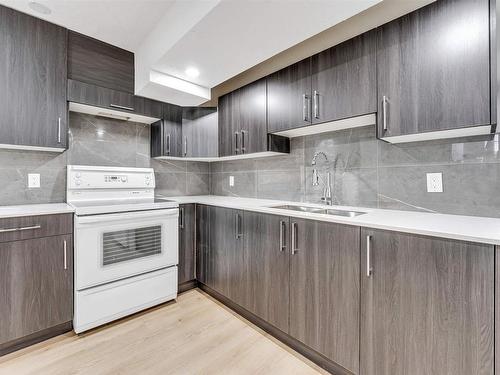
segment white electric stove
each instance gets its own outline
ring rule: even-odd
[[[69,165],[67,172],[67,202],[75,208],[74,237],[75,269],[74,330],[78,333],[177,297],[178,229],[178,204],[167,200],[154,198],[155,179],[153,170],[149,168],[126,168],[83,166]]]

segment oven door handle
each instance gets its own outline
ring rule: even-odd
[[[144,218],[149,219],[164,219],[168,217],[178,217],[178,209],[177,208],[173,209],[162,209],[146,211],[128,212],[109,214],[105,214],[82,216],[76,216],[76,225],[85,224],[91,224],[114,221],[115,222],[127,221],[127,220]]]

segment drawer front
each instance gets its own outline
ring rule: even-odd
[[[53,215],[48,215],[32,216],[9,218],[0,218],[0,242],[4,242],[59,235],[66,234],[72,234],[73,230],[73,214],[57,214]]]

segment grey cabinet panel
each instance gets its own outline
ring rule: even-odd
[[[284,332],[288,332],[289,302],[289,218],[273,215],[269,215],[245,211],[244,216],[243,234],[244,246],[244,258],[245,266],[243,271],[246,276],[245,289],[242,306],[256,315]]]
[[[0,218],[0,230],[19,229],[14,231],[7,231],[0,233],[0,242],[4,242],[29,239],[37,237],[53,236],[63,234],[69,234],[73,233],[73,214],[56,214],[52,215],[30,216],[8,218]]]
[[[178,157],[182,156],[182,107],[165,103],[163,107],[163,156],[173,156]]]
[[[230,156],[236,154],[239,150],[236,146],[237,139],[235,134],[238,130],[237,118],[239,109],[238,108],[239,102],[237,98],[237,91],[231,92],[219,98],[218,105],[218,127],[219,149],[219,156]]]
[[[210,207],[196,204],[196,209],[196,279],[203,284],[209,285],[209,278],[208,276],[209,272],[210,242]]]
[[[130,112],[135,113],[135,104],[136,104],[134,95],[121,91],[114,90],[86,83],[68,79],[68,101],[89,105],[121,111],[125,113]]]
[[[209,107],[184,107],[182,122],[183,156],[190,157],[215,157],[219,156],[218,151],[218,117],[217,108]]]
[[[360,267],[360,231],[358,227],[291,218],[291,237],[295,236],[295,249],[290,257],[290,335],[354,373],[359,373],[359,355]]]
[[[195,204],[185,204],[179,206],[179,252],[178,275],[178,283],[181,284],[195,279],[195,224]]]
[[[377,56],[378,76],[378,137],[384,137],[411,134],[489,124],[490,120],[489,5],[488,0],[440,0],[378,28],[378,52]],[[385,116],[383,101],[384,95],[387,99],[385,106]],[[386,124],[387,130],[384,130],[384,117]]]
[[[361,347],[361,373],[374,375],[397,374],[417,375],[428,374],[466,375],[471,374],[493,374],[494,300],[494,251],[493,246],[377,230],[362,229],[362,268],[361,286],[362,290]],[[366,274],[367,262],[367,239],[370,235],[370,265],[373,273],[369,278]]]
[[[163,103],[158,101],[143,97],[135,96],[134,99],[134,112],[146,116],[161,119],[163,115]]]
[[[2,49],[0,57],[0,144],[63,148],[67,147],[67,112],[66,91],[67,59],[66,50],[67,30],[63,28],[5,7],[0,6],[0,45]]]
[[[312,57],[312,123],[318,123],[342,119],[377,112],[376,31],[371,31],[356,37],[322,52]]]
[[[304,60],[272,74],[267,77],[268,97],[268,130],[270,133],[300,127],[306,126],[311,124],[311,59],[308,58]]]
[[[238,130],[240,139],[239,144],[241,154],[246,154],[250,153],[267,151],[267,122],[266,79],[262,79],[243,87],[238,90],[239,108]]]
[[[73,266],[72,235],[65,235],[18,241],[8,242],[0,244],[0,307],[0,344],[4,344],[46,329],[71,321],[73,313]],[[66,242],[66,270],[64,260],[64,241]]]
[[[102,87],[134,94],[134,75],[135,71],[134,64],[134,55],[133,53],[109,44],[75,32],[71,31],[68,34],[68,78]]]

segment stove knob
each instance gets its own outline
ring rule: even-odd
[[[124,176],[122,176],[121,179],[122,182],[126,182],[127,180],[128,179]]]
[[[146,181],[146,185],[150,185],[150,181]]]
[[[81,181],[80,180],[76,180],[75,182],[77,186],[81,185]]]
[[[81,173],[79,172],[77,172],[75,176],[77,177],[75,178],[80,178],[81,177]]]

